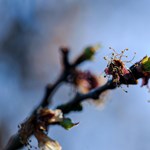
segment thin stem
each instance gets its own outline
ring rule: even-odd
[[[75,111],[79,110],[77,109],[81,103],[82,102],[90,98],[95,99],[95,100],[99,98],[98,97],[102,94],[101,93],[107,90],[116,88],[116,87],[111,79],[110,81],[109,81],[104,85],[100,87],[96,88],[92,90],[86,94],[77,93],[75,97],[72,100],[65,104],[58,106],[57,109],[61,109],[64,115],[65,114],[70,113],[71,111]]]

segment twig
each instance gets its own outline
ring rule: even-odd
[[[45,94],[41,102],[33,111],[30,116],[36,115],[38,110],[41,108],[43,108],[48,107],[48,105],[52,102],[50,101],[53,94],[56,90],[61,84],[63,82],[68,82],[68,77],[76,72],[76,67],[82,62],[86,60],[87,60],[85,56],[83,54],[78,57],[72,64],[70,63],[68,58],[69,50],[66,48],[61,48],[62,55],[62,59],[63,69],[62,73],[56,82],[52,85],[48,85],[46,88]],[[69,102],[60,106],[56,107],[59,109],[61,109],[64,114],[66,114],[72,111],[82,110],[81,109],[81,103],[89,98],[95,99],[96,101],[102,92],[103,92],[110,89],[114,89],[118,87],[113,81],[114,80],[109,80],[107,83],[100,87],[94,89],[90,91],[86,94],[82,94],[78,92],[74,98]],[[134,82],[133,81],[133,77],[136,80],[143,77],[143,73],[138,72],[136,65],[134,65],[130,67],[131,73],[131,80],[130,77],[127,81],[123,79],[125,78],[120,78],[120,84],[125,84],[127,85],[132,84],[136,84],[135,80]],[[18,133],[12,137],[6,147],[5,150],[13,150],[22,148],[24,145],[21,143],[19,133]]]
[[[117,87],[113,85],[115,84],[111,81],[113,80],[111,80],[109,81],[104,85],[95,89],[92,90],[86,94],[82,94],[77,92],[76,96],[70,101],[68,103],[58,106],[57,109],[61,109],[64,114],[66,114],[72,111],[79,111],[80,107],[79,109],[81,102],[82,102],[90,98],[95,99],[95,100],[99,98],[98,97],[102,94],[101,93],[109,89],[113,89]]]
[[[63,82],[69,82],[68,77],[74,74],[76,70],[76,67],[82,62],[87,60],[84,55],[85,54],[81,54],[72,64],[69,62],[69,57],[68,59],[69,53],[69,49],[65,47],[60,48],[60,49],[62,56],[62,63],[63,69],[61,74],[57,81],[52,85],[48,84],[46,88],[45,93],[43,99],[42,99],[40,104],[36,107],[35,108],[32,112],[30,116],[36,115],[39,109],[42,108],[48,107],[48,106],[51,102],[51,98],[54,93],[61,84]],[[24,145],[21,143],[19,133],[18,133],[14,135],[13,135],[10,139],[8,143],[5,148],[5,150],[19,149],[23,147]]]
[[[68,56],[69,50],[66,48],[62,48],[60,49],[62,53],[62,64],[64,67],[60,76],[56,82],[52,85],[48,84],[46,88],[46,90],[43,98],[41,102],[33,111],[30,116],[36,115],[37,111],[41,108],[49,107],[47,106],[52,102],[49,100],[53,94],[60,85],[62,82],[66,81],[71,69],[72,69],[69,64]],[[5,148],[5,150],[12,150],[19,149],[24,146],[21,142],[20,139],[19,133],[18,133],[14,135],[10,138],[10,139],[8,143]]]
[[[98,100],[98,99],[102,92],[106,91],[107,90],[114,89],[118,87],[116,84],[114,84],[113,80],[109,80],[107,83],[100,87],[94,89],[90,91],[86,94],[77,93],[76,95],[72,100],[65,104],[63,104],[57,107],[57,109],[61,109],[64,114],[67,114],[71,112],[72,111],[79,111],[79,109],[78,109],[81,103],[82,102],[90,98],[94,100]],[[141,75],[136,68],[135,64],[134,66],[133,64],[130,68],[130,69],[132,73],[132,74],[136,80],[143,77],[143,76],[142,72]],[[125,79],[120,79],[120,84],[127,84],[125,85],[134,84],[132,80],[133,80],[132,78],[127,81],[129,82],[125,81],[123,80]]]

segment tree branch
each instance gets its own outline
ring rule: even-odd
[[[46,88],[44,96],[41,102],[32,112],[30,116],[36,115],[37,111],[41,108],[43,108],[48,107],[48,106],[51,102],[51,98],[53,94],[60,85],[63,82],[67,80],[67,77],[70,71],[70,67],[68,57],[69,50],[66,48],[61,48],[60,50],[62,54],[62,64],[64,67],[60,76],[57,80],[53,85],[48,84]],[[19,133],[18,133],[14,135],[10,138],[10,139],[7,145],[6,144],[5,150],[19,149],[20,148],[24,146],[21,142],[19,137],[20,137]]]
[[[99,97],[104,91],[117,88],[119,86],[117,85],[112,81],[114,80],[109,80],[107,83],[100,87],[94,89],[90,91],[86,94],[77,93],[75,97],[72,100],[65,104],[63,104],[57,107],[57,109],[61,109],[64,114],[67,114],[71,112],[72,111],[79,111],[80,108],[79,107],[82,102],[90,98],[94,100],[98,100]],[[143,73],[140,73],[137,68],[136,65],[132,65],[130,68],[131,73],[132,71],[131,77],[134,76],[134,80],[138,80],[138,79],[143,77]],[[133,78],[129,78],[128,82],[126,81],[122,78],[120,80],[120,85],[123,84],[127,85],[132,84],[130,85],[134,84],[138,84],[134,82],[133,83]]]
[[[83,54],[82,54],[71,64],[69,61],[69,57],[68,59],[69,53],[69,49],[65,47],[60,48],[60,49],[62,56],[62,64],[63,68],[62,72],[60,76],[57,80],[53,85],[49,84],[46,87],[45,93],[43,99],[42,99],[40,104],[36,107],[35,108],[32,112],[30,116],[30,117],[36,115],[39,109],[42,108],[48,107],[48,106],[51,102],[51,98],[54,93],[61,84],[63,82],[68,82],[68,76],[73,74],[75,71],[76,66],[80,64],[82,62],[86,60],[85,58],[83,59],[81,59],[81,58]],[[8,143],[5,148],[5,150],[19,149],[23,147],[24,146],[21,142],[19,133],[17,133],[11,137]],[[80,62],[78,61],[79,59],[80,61]]]
[[[84,54],[81,54],[71,65],[68,58],[69,50],[66,48],[61,48],[62,56],[62,61],[63,69],[62,73],[56,82],[52,85],[48,84],[43,98],[41,102],[33,111],[30,116],[36,116],[39,109],[42,108],[48,107],[48,106],[51,102],[51,98],[54,93],[59,86],[60,86],[62,82],[69,82],[68,77],[76,72],[76,67],[82,62],[87,60],[87,56],[86,58]],[[94,100],[98,99],[101,94],[102,93],[107,90],[112,89],[114,89],[118,87],[118,84],[115,83],[113,79],[112,79],[102,86],[93,89],[86,94],[82,94],[78,92],[77,93],[75,97],[72,100],[65,104],[58,106],[57,109],[61,109],[64,115],[72,111],[78,111],[82,109],[81,103],[89,98],[91,98]],[[125,76],[120,77],[120,85],[123,84],[129,85],[130,84],[137,84],[136,80],[145,76],[145,73],[141,72],[141,70],[137,66],[136,64],[130,67],[130,72],[128,76],[127,75],[128,79],[127,81]],[[19,133],[15,134],[17,135],[12,136],[12,137],[9,141],[9,142],[5,148],[5,150],[19,149],[23,147],[24,146],[21,142]]]

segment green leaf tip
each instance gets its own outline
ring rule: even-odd
[[[90,46],[84,49],[84,54],[87,60],[91,60],[93,57],[95,53],[100,47],[100,45],[98,44],[94,46]]]
[[[62,122],[60,122],[60,125],[67,130],[68,130],[73,127],[79,124],[80,123],[72,123],[72,120],[69,118],[64,118]]]
[[[146,56],[141,60],[143,61],[141,61],[143,68],[143,70],[146,72],[150,72],[150,57]]]

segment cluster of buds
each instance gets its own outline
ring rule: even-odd
[[[89,70],[85,71],[80,71],[82,70],[77,69],[77,66],[82,63],[89,60],[92,60],[96,52],[100,47],[100,45],[96,44],[98,45],[90,46],[86,47],[83,51],[76,59],[71,65],[69,62],[69,64],[71,68],[69,73],[67,77],[67,82],[71,83],[72,84],[76,86],[74,87],[78,88],[76,89],[82,93],[86,93],[91,90],[99,86],[99,84],[98,77],[90,71]],[[66,51],[63,47],[63,51],[66,52]]]
[[[148,88],[148,81],[150,77],[150,57],[146,56],[140,61],[131,66],[130,68],[126,67],[126,64],[124,63],[128,63],[131,62],[134,58],[134,56],[132,60],[128,61],[121,61],[122,57],[128,57],[124,55],[124,52],[128,50],[129,49],[124,49],[121,53],[117,53],[114,49],[110,48],[110,49],[114,50],[113,51],[111,59],[104,57],[104,59],[108,61],[108,64],[106,70],[105,68],[105,72],[106,76],[112,76],[112,79],[114,83],[116,86],[120,86],[122,84],[127,84],[125,85],[133,84],[137,84],[139,78],[142,78],[142,86],[147,85]]]
[[[128,57],[124,55],[125,51],[128,51],[128,49],[124,49],[124,50],[120,52],[122,53],[118,53],[114,50],[115,49],[109,48],[113,50],[112,57],[111,55],[111,59],[109,59],[105,57],[103,58],[108,61],[107,68],[106,67],[105,72],[106,76],[110,76],[111,74],[113,82],[116,86],[120,86],[123,83],[128,84],[126,85],[131,84],[137,84],[137,80],[134,77],[131,71],[125,64],[125,62],[131,62],[133,59],[129,61],[121,61],[122,57]]]

